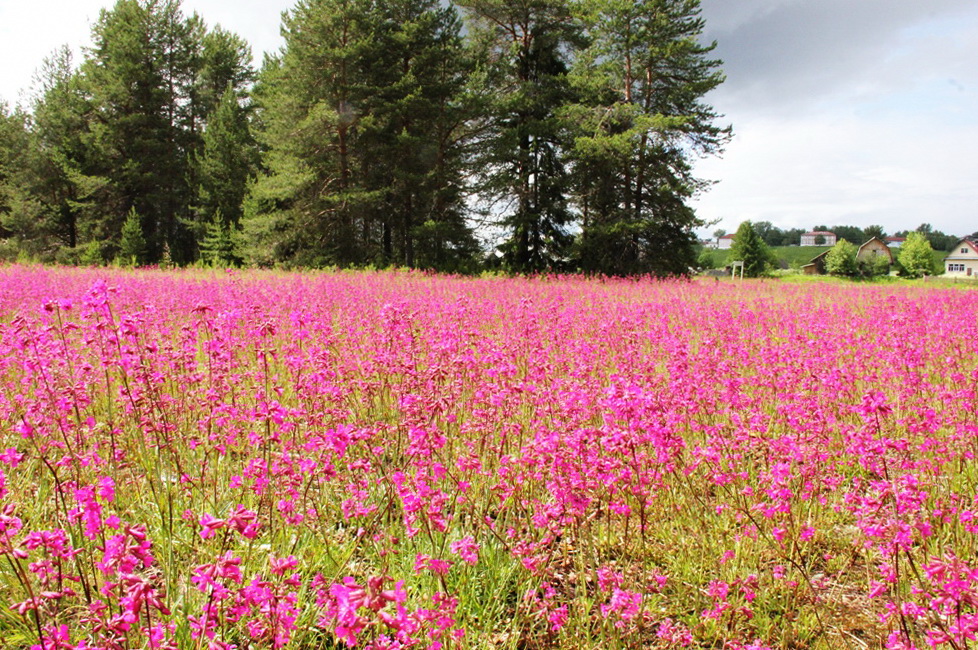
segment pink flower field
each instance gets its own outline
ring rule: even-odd
[[[411,273],[312,273],[79,270],[0,266],[0,611],[0,647],[41,649],[414,648],[730,648],[974,648],[978,620],[978,293],[906,286],[555,279],[459,279]]]

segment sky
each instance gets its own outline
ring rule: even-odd
[[[701,0],[706,27],[704,39],[718,43],[714,54],[724,61],[725,83],[705,98],[733,128],[734,136],[722,156],[698,161],[697,174],[716,182],[693,202],[698,214],[709,223],[702,235],[721,228],[733,232],[743,220],[768,221],[781,228],[812,228],[819,225],[882,225],[889,234],[928,223],[938,230],[961,236],[978,230],[978,4],[972,0]],[[79,61],[81,48],[90,44],[91,26],[108,0],[0,0],[0,98],[9,104],[26,103],[34,72],[46,56],[65,43],[73,48]],[[280,13],[294,5],[293,0],[182,0],[185,13],[198,12],[211,27],[217,23],[249,40],[259,63],[263,52],[280,48]]]

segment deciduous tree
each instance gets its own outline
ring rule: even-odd
[[[930,243],[924,234],[917,232],[908,233],[906,240],[900,248],[897,260],[899,264],[901,274],[915,278],[932,274],[934,270],[933,250]]]
[[[858,250],[856,245],[845,239],[839,239],[837,242],[828,252],[825,259],[825,267],[827,272],[832,275],[848,277],[853,277],[857,275],[859,271],[856,258]]]

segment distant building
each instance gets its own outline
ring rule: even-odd
[[[722,250],[731,249],[735,238],[735,234],[728,234],[722,236],[718,238],[717,248]]]
[[[944,258],[945,275],[952,277],[963,277],[978,278],[978,241],[971,238],[964,238],[957,243],[951,253]]]
[[[865,262],[878,257],[886,259],[889,264],[893,264],[893,256],[892,252],[884,240],[877,237],[873,237],[858,248],[856,256],[856,260]],[[827,256],[830,251],[826,250],[815,257],[807,264],[802,267],[802,272],[807,275],[823,275],[826,273],[825,262]]]
[[[813,231],[801,235],[800,242],[800,246],[835,246],[837,239],[834,233],[827,231]]]
[[[889,264],[894,264],[893,255],[886,241],[877,237],[873,237],[859,247],[856,258],[860,261],[866,261],[878,257],[886,258]]]
[[[885,238],[886,245],[891,248],[899,248],[906,241],[906,237],[900,237],[892,236]]]
[[[825,259],[830,251],[826,250],[814,258],[807,264],[801,267],[804,274],[809,275],[823,275],[826,273],[825,266]]]

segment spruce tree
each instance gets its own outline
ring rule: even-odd
[[[771,251],[754,229],[750,221],[745,221],[738,227],[731,250],[729,260],[734,261],[740,261],[744,262],[743,275],[750,278],[758,277],[766,273],[773,263],[773,256]]]
[[[242,216],[242,207],[249,183],[256,173],[259,160],[257,145],[251,133],[247,110],[240,105],[237,92],[229,83],[218,104],[208,116],[207,125],[202,138],[202,152],[195,163],[198,183],[198,213],[203,224],[218,221],[222,227],[238,227]]]
[[[91,238],[116,242],[128,209],[133,206],[143,218],[148,261],[158,261],[167,249],[178,264],[193,261],[197,251],[196,237],[204,230],[196,227],[198,187],[197,169],[207,117],[229,83],[240,94],[248,80],[247,47],[236,37],[220,30],[211,35],[199,16],[184,17],[179,0],[118,0],[111,10],[103,10],[93,29],[93,46],[81,68],[81,79],[92,109],[86,138],[90,153],[84,174],[90,179],[102,179],[103,217],[93,224]],[[222,83],[216,94],[211,85],[215,83]]]
[[[118,250],[117,261],[121,266],[141,266],[147,262],[147,245],[142,220],[134,208],[129,211],[122,228]]]
[[[167,232],[174,222],[172,191],[173,183],[185,177],[184,159],[176,143],[180,140],[170,119],[169,91],[157,43],[152,13],[157,4],[144,4],[135,0],[119,0],[112,10],[103,10],[93,29],[94,46],[82,68],[88,91],[100,119],[91,124],[95,174],[110,178],[117,197],[113,204],[133,207],[145,220],[147,242],[151,258],[157,259]],[[95,238],[114,240],[121,231],[127,213],[106,210],[106,216],[93,234]]]

